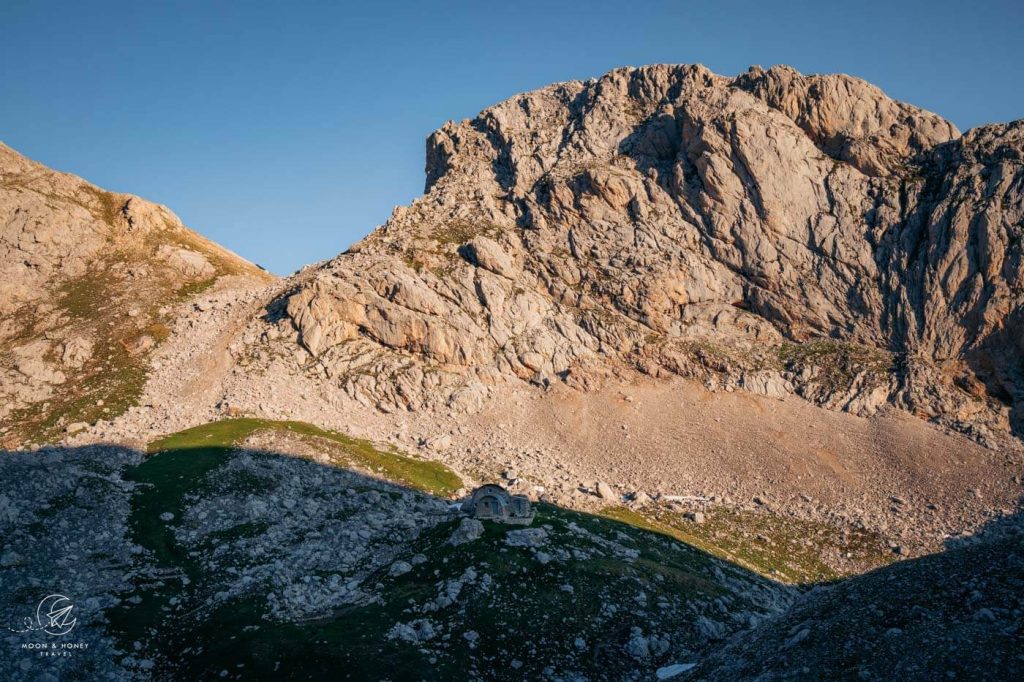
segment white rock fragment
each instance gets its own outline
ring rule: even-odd
[[[696,667],[697,663],[678,663],[662,667],[657,669],[655,674],[658,680],[665,680],[672,679]]]
[[[409,573],[412,569],[412,565],[406,561],[398,560],[391,564],[388,573],[389,577],[397,577]]]
[[[549,538],[547,531],[543,528],[526,528],[528,529],[512,530],[507,533],[504,541],[506,545],[513,547],[526,547],[533,548],[540,547],[546,544]]]

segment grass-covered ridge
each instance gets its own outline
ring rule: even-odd
[[[252,418],[236,418],[201,425],[163,437],[150,444],[149,453],[165,453],[177,451],[192,451],[213,448],[232,448],[259,431],[267,430],[288,432],[308,439],[317,439],[333,446],[332,451],[340,454],[345,464],[367,470],[389,480],[444,497],[450,496],[462,487],[462,481],[456,474],[440,463],[417,459],[390,449],[382,449],[367,440],[353,438],[342,433],[325,429],[300,421],[280,421]]]
[[[161,437],[148,445],[148,458],[125,474],[127,479],[141,485],[133,496],[128,524],[133,541],[149,552],[159,569],[177,577],[170,581],[140,586],[137,603],[125,603],[109,613],[114,632],[128,644],[141,632],[156,632],[183,647],[195,624],[182,621],[167,623],[167,613],[183,602],[201,603],[209,598],[209,588],[219,576],[206,575],[199,556],[180,542],[167,518],[182,519],[199,500],[228,492],[263,497],[268,492],[262,480],[231,474],[227,466],[247,439],[261,433],[288,433],[331,453],[331,465],[345,466],[447,498],[462,485],[461,479],[442,465],[409,457],[363,440],[301,422],[235,418],[201,425]],[[228,629],[232,646],[246,630],[242,621],[249,625],[260,620],[263,608],[255,601],[244,599],[212,614],[213,628],[200,623],[197,630],[209,636],[211,647]],[[273,521],[273,514],[260,522],[240,524],[212,538],[204,551],[215,551],[217,546],[264,531]],[[269,452],[257,455],[265,458],[293,457]],[[276,641],[287,642],[287,635],[268,632]],[[281,633],[292,631],[291,626],[281,624]],[[227,667],[235,667],[227,658],[220,663]],[[274,671],[270,664],[262,673],[269,675]]]

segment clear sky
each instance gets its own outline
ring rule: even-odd
[[[558,81],[595,77],[614,67],[663,62],[705,64],[720,74],[736,74],[753,64],[787,63],[804,72],[845,72],[872,81],[890,95],[937,112],[963,128],[1024,117],[1024,2],[1013,0],[875,2],[690,0],[446,2],[413,1],[319,2],[137,1],[112,2],[0,0],[0,140],[49,166],[78,174],[108,189],[131,192],[170,206],[188,225],[277,273],[286,274],[306,263],[331,257],[386,219],[394,205],[407,203],[423,190],[424,138],[448,119],[463,119],[513,94]]]

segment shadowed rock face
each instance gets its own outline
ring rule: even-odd
[[[935,115],[892,100],[867,83],[845,76],[803,76],[787,67],[755,68],[732,80],[701,67],[661,65],[616,70],[596,80],[557,84],[507,100],[460,124],[449,122],[427,140],[426,194],[347,252],[300,278],[285,305],[308,351],[355,396],[386,408],[445,403],[472,408],[493,383],[513,379],[592,385],[606,372],[626,369],[699,377],[712,387],[795,391],[822,405],[868,415],[888,402],[959,427],[983,441],[1010,429],[1010,409],[1022,399],[1019,336],[1022,273],[1024,125],[1019,122],[976,129],[961,137],[954,126]]]
[[[806,593],[788,612],[715,647],[685,679],[695,680],[928,679],[1019,679],[1024,672],[1024,658],[1020,654],[1021,613],[1024,606],[1024,527],[1018,514],[993,523],[984,533],[945,552],[889,566],[858,577]]]

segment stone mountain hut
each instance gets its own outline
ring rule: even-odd
[[[462,505],[462,511],[477,519],[520,525],[530,525],[536,513],[529,499],[522,495],[512,495],[499,484],[487,484],[475,489],[470,497]]]

